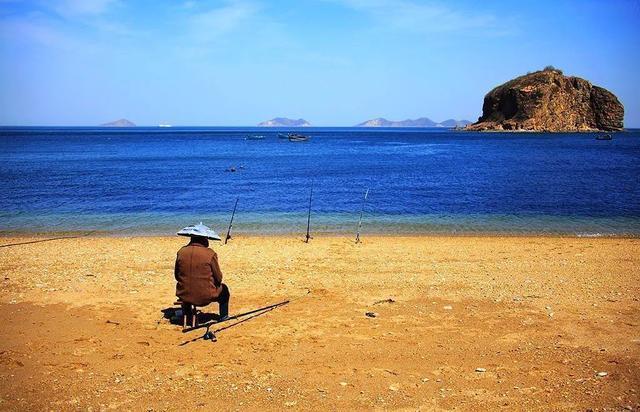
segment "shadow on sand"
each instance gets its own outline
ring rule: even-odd
[[[286,300],[281,302],[252,310],[239,314],[231,316],[223,321],[218,321],[218,314],[206,313],[199,313],[198,318],[200,323],[197,326],[184,329],[181,331],[185,333],[200,329],[205,329],[204,334],[193,339],[183,342],[178,346],[182,346],[200,339],[206,339],[216,340],[215,335],[217,333],[235,326],[267,313],[277,308],[288,304],[291,300]],[[181,326],[182,318],[175,313],[180,310],[179,308],[171,307],[162,309],[163,316],[173,324]],[[212,326],[222,324],[227,322],[227,324],[214,330],[210,330]]]
[[[181,307],[169,307],[161,310],[165,319],[168,319],[171,324],[176,325],[182,326],[182,322]],[[200,312],[200,309],[198,312],[198,318],[199,326],[203,324],[210,323],[214,323],[218,321],[219,317],[218,313],[214,313]]]

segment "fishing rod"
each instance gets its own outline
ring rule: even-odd
[[[222,321],[212,321],[182,330],[182,333],[186,333],[200,329],[205,329],[205,333],[201,336],[195,338],[182,343],[178,346],[182,346],[200,339],[206,340],[217,341],[216,333],[248,321],[256,317],[261,316],[277,308],[282,307],[305,297],[311,294],[311,290],[307,289],[306,293],[280,302],[232,316]],[[237,322],[229,324],[214,331],[210,330],[212,326],[220,324],[224,322],[228,322],[236,320]]]
[[[277,308],[287,304],[291,301],[287,300],[267,307],[258,309],[239,315],[230,318],[224,321],[234,320],[252,314],[252,316],[249,316],[235,323],[219,328],[215,331],[209,330],[212,326],[223,322],[210,322],[206,324],[197,326],[193,328],[183,330],[183,333],[200,328],[206,328],[204,335],[200,337],[197,337],[182,343],[178,346],[183,346],[200,339],[209,340],[214,343],[217,342],[217,338],[216,333],[248,321],[254,318],[265,314]]]
[[[237,206],[239,199],[240,198],[236,198],[236,199],[232,214],[228,228],[228,229],[224,242],[225,246],[226,245],[228,240],[231,238],[230,232],[231,232],[233,221]]]
[[[367,187],[362,204],[359,220],[358,225],[356,236],[355,243],[359,243],[360,241],[360,233],[362,224],[362,220],[365,204],[368,196],[369,190]]]
[[[201,324],[188,328],[182,329],[182,333],[186,333],[190,332],[194,330],[205,328],[207,329],[213,325],[214,325],[239,319],[244,317],[250,315],[263,312],[267,312],[279,307],[289,304],[291,302],[291,298],[287,300],[283,301],[260,308],[236,315],[231,316],[223,321],[212,321]]]
[[[313,184],[314,182],[312,181],[310,194],[309,201],[308,212],[307,227],[305,243],[308,243],[310,238],[311,238],[310,233],[310,222],[311,208],[312,202],[313,188]]]
[[[78,235],[70,236],[65,236],[49,238],[33,240],[29,241],[19,242],[0,245],[0,248],[12,247],[13,246],[23,245],[37,243],[67,239],[73,239],[85,237],[89,236],[98,230],[92,230]]]
[[[3,248],[30,244],[69,239],[84,238],[100,232],[100,229],[94,229],[92,230],[84,231],[76,235],[64,236],[53,237],[20,242],[0,245],[0,248]],[[107,232],[113,233],[117,233],[128,230],[138,225],[137,222],[117,229],[113,229]],[[56,205],[56,207],[62,206],[70,203],[73,201],[69,200]],[[142,210],[143,212],[147,212],[151,210],[153,206]],[[59,226],[63,223],[60,222],[53,226]],[[134,220],[137,218],[133,218]]]

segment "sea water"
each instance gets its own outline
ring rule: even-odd
[[[307,142],[291,142],[276,135],[291,130],[255,128],[4,128],[0,128],[0,232],[73,232],[96,231],[109,234],[173,234],[181,227],[201,221],[220,232],[225,232],[236,199],[240,199],[233,226],[236,233],[305,233],[311,187],[311,232],[355,233],[366,188],[370,190],[364,209],[362,232],[386,234],[462,234],[485,233],[507,234],[640,235],[640,129],[614,133],[612,141],[598,141],[595,134],[486,133],[464,132],[440,128],[426,129],[321,128],[301,129],[311,139]],[[265,135],[264,140],[246,140],[252,134]]]

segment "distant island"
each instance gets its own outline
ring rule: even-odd
[[[136,125],[132,122],[128,120],[123,118],[118,120],[107,123],[102,124],[99,126],[104,127],[136,127]]]
[[[280,117],[277,117],[270,120],[265,121],[258,124],[259,127],[310,127],[311,125],[309,122],[303,119],[292,119]]]
[[[564,76],[562,71],[548,65],[544,70],[526,74],[509,81],[491,90],[484,98],[483,113],[476,123],[467,126],[465,130],[478,131],[518,131],[563,132],[613,131],[623,129],[624,108],[615,95],[606,89],[593,85],[587,80],[572,76]]]
[[[462,120],[448,119],[442,122],[437,122],[425,117],[414,119],[408,119],[400,121],[391,121],[384,118],[379,118],[368,120],[355,126],[356,127],[463,127],[472,123],[467,120]]]

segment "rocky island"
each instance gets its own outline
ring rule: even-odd
[[[384,118],[375,118],[356,125],[355,127],[461,127],[472,123],[466,120],[462,120],[448,119],[442,122],[438,123],[426,117],[415,119],[408,119],[400,121],[391,121]]]
[[[543,70],[531,73],[513,79],[493,89],[484,97],[483,114],[476,123],[467,126],[464,130],[477,131],[534,131],[539,132],[614,131],[623,129],[624,108],[615,95],[604,88],[593,85],[587,80],[572,76],[566,76],[559,70],[549,66]]]
[[[135,127],[136,125],[132,122],[128,120],[123,118],[118,120],[107,123],[102,124],[99,126],[104,127]]]
[[[280,117],[276,117],[276,118],[262,122],[257,125],[260,127],[310,127],[311,125],[309,122],[303,119],[292,119]]]

